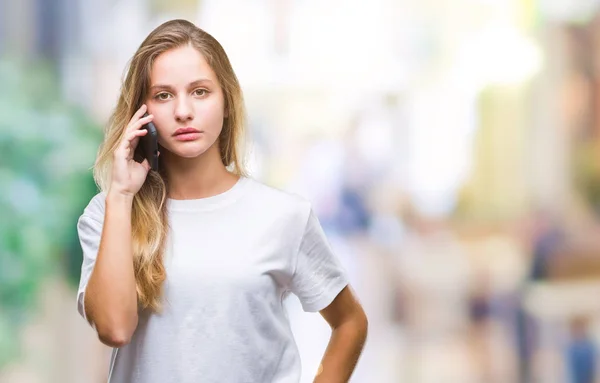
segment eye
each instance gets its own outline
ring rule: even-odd
[[[208,92],[206,89],[196,89],[193,93],[194,95],[202,97],[209,93]]]
[[[162,101],[168,100],[171,95],[169,93],[165,92],[161,92],[155,95],[155,99]]]

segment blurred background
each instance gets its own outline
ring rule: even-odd
[[[253,177],[310,199],[369,316],[370,335],[352,382],[563,383],[600,383],[600,197],[600,0],[591,0],[121,0],[0,0],[0,383],[101,382],[106,380],[108,351],[76,311],[76,291],[82,258],[75,227],[77,218],[97,189],[90,174],[103,128],[116,101],[125,65],[145,36],[160,23],[172,18],[187,18],[216,37],[226,49],[245,91],[251,140],[249,163]],[[304,314],[294,296],[286,302],[303,361],[303,382],[311,382],[328,339],[329,328],[318,314]]]

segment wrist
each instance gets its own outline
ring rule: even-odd
[[[108,203],[126,204],[130,204],[133,202],[134,194],[128,192],[122,191],[116,188],[111,187],[108,191],[106,199]]]

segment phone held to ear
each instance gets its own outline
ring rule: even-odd
[[[145,135],[140,137],[138,149],[140,149],[138,157],[141,163],[143,159],[147,159],[150,166],[153,171],[158,171],[158,133],[155,125],[151,122],[143,125],[141,129],[145,129],[149,132]],[[148,116],[148,113],[145,113],[143,117]]]

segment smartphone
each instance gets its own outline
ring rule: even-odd
[[[155,125],[151,122],[143,125],[141,129],[145,129],[149,132],[145,135],[140,137],[140,140],[137,149],[139,149],[138,154],[139,162],[143,162],[143,159],[147,159],[150,166],[153,171],[158,171],[158,133]],[[148,113],[145,113],[143,117],[148,116]]]

